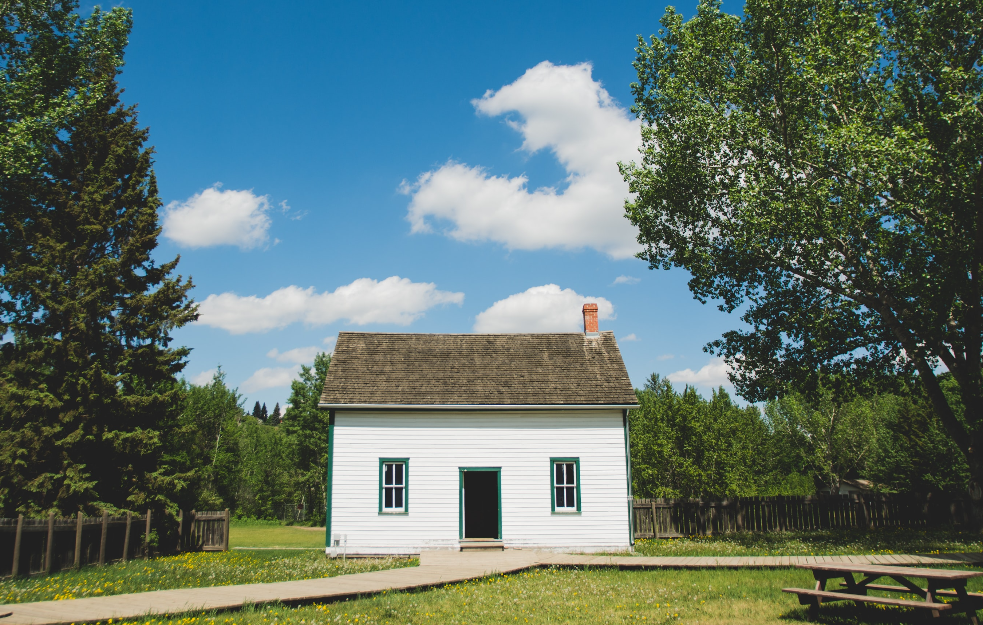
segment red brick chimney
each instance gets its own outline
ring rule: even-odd
[[[584,331],[587,336],[597,336],[599,332],[598,327],[598,305],[595,303],[587,303],[583,305]]]

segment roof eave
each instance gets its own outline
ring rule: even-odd
[[[639,403],[627,404],[500,404],[496,405],[482,404],[351,404],[319,403],[317,408],[332,410],[344,409],[349,410],[454,410],[458,411],[471,410],[536,410],[561,409],[592,410],[609,410],[616,409],[621,410],[639,408]]]

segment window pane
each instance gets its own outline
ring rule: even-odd
[[[384,466],[384,485],[389,486],[393,485],[393,479],[394,465],[390,463],[386,463]]]
[[[392,490],[394,491],[395,504],[393,507],[397,509],[403,509],[403,497],[404,493],[402,488],[396,488]]]
[[[571,508],[576,508],[576,487],[565,487],[566,495],[565,499],[566,503],[566,507]]]
[[[393,508],[393,489],[389,488],[384,488],[384,508]]]
[[[555,490],[556,501],[555,508],[561,508],[565,507],[564,498],[564,487],[557,487]]]
[[[395,473],[393,484],[399,486],[403,486],[404,484],[403,476],[404,470],[404,466],[401,462],[393,465]]]
[[[562,463],[555,463],[555,485],[562,485],[564,476],[563,467]]]
[[[565,484],[570,485],[575,485],[575,478],[574,471],[575,467],[574,463],[565,463],[566,471],[566,478]]]

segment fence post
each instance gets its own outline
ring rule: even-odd
[[[124,540],[122,562],[126,563],[128,560],[129,547],[130,539],[132,516],[132,512],[127,512],[126,526]]]
[[[182,550],[183,528],[184,524],[183,519],[183,510],[179,510],[177,518],[178,522],[177,537],[177,551],[179,554]]]
[[[80,568],[81,545],[83,518],[83,512],[79,509],[77,516],[75,548],[74,561],[74,565],[76,569]]]
[[[13,559],[11,573],[11,579],[15,578],[19,572],[19,565],[21,545],[22,538],[23,522],[24,519],[23,514],[19,514],[16,529],[13,554]]]
[[[224,512],[224,540],[223,551],[229,551],[229,540],[230,518],[230,513],[227,507]]]
[[[50,574],[51,570],[51,562],[53,551],[54,527],[54,513],[52,510],[49,514],[47,529],[47,535],[46,550],[44,562],[44,574]]]
[[[105,563],[105,553],[108,525],[108,511],[103,508],[101,523],[101,533],[99,555],[98,566],[103,566]]]
[[[151,524],[151,510],[147,508],[146,522],[145,526],[144,549],[144,559],[149,559],[150,548],[149,541],[150,532]]]
[[[738,532],[742,532],[744,529],[744,511],[741,497],[735,498],[736,520],[736,528]]]
[[[652,499],[650,503],[652,514],[652,535],[653,539],[658,538],[657,510],[656,503],[655,499]]]

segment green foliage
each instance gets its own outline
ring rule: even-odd
[[[642,391],[636,391],[640,407],[629,414],[633,491],[637,497],[747,496],[759,494],[763,480],[761,452],[768,445],[768,432],[755,407],[741,408],[734,404],[722,388],[715,391],[708,402],[691,387],[686,387],[681,395],[676,393],[669,381],[653,374]]]
[[[689,386],[677,394],[669,381],[653,374],[643,390],[637,391],[640,407],[630,413],[633,490],[638,497],[699,497],[799,495],[838,492],[843,479],[867,479],[875,491],[952,496],[965,492],[969,476],[968,467],[948,437],[921,390],[860,397],[838,403],[830,391],[822,391],[818,400],[810,401],[795,393],[767,403],[761,412],[757,407],[739,408],[721,388],[707,401]],[[957,401],[958,390],[950,376],[941,379]]]
[[[10,338],[0,349],[0,511],[5,516],[83,511],[165,509],[183,484],[163,460],[162,434],[174,425],[181,394],[174,377],[183,367],[188,350],[170,347],[170,332],[197,318],[196,308],[186,295],[192,283],[173,276],[178,259],[158,265],[151,257],[160,231],[156,211],[160,205],[146,130],[138,127],[135,109],[121,104],[115,80],[130,24],[129,11],[98,12],[86,21],[61,13],[71,5],[53,5],[52,13],[42,12],[40,3],[26,3],[5,16],[5,41],[11,54],[3,71],[3,107],[17,119],[4,121],[20,156],[2,153],[13,165],[0,178],[0,333]],[[44,86],[39,101],[67,89],[75,94],[43,115],[62,115],[39,126],[28,116],[39,112],[19,99],[27,85]],[[37,168],[22,172],[16,165],[21,156]],[[46,83],[47,61],[58,69]]]
[[[669,7],[658,36],[638,43],[634,109],[644,122],[641,163],[620,166],[634,196],[625,205],[652,268],[685,267],[691,274],[690,289],[699,300],[718,299],[727,312],[740,308],[748,329],[729,332],[710,346],[736,367],[733,379],[740,395],[755,402],[799,391],[815,401],[825,388],[847,402],[851,391],[869,395],[879,383],[915,369],[944,428],[966,458],[976,481],[983,481],[983,283],[983,38],[983,0],[747,0],[743,18],[723,13],[719,0],[702,0],[695,18],[686,21]],[[964,413],[961,419],[935,373],[941,362],[953,376]]]
[[[315,358],[314,367],[302,366],[299,376],[291,385],[290,405],[282,418],[282,428],[296,440],[296,460],[299,473],[298,487],[303,496],[309,519],[323,524],[326,504],[325,486],[328,454],[328,412],[318,408],[318,404],[330,363],[330,354],[320,352]]]
[[[305,503],[307,522],[324,523],[324,486],[327,457],[328,414],[318,409],[317,404],[330,361],[328,354],[318,354],[313,367],[302,366],[299,378],[292,383],[291,405],[281,420],[278,403],[269,419],[262,419],[265,406],[256,401],[253,411],[259,418],[244,412],[244,400],[237,390],[228,388],[225,383],[225,374],[220,367],[209,384],[200,386],[182,381],[183,401],[179,425],[172,433],[168,443],[174,465],[180,467],[187,487],[181,495],[181,506],[186,509],[230,509],[236,518],[274,519],[285,518],[292,520],[298,502]]]

